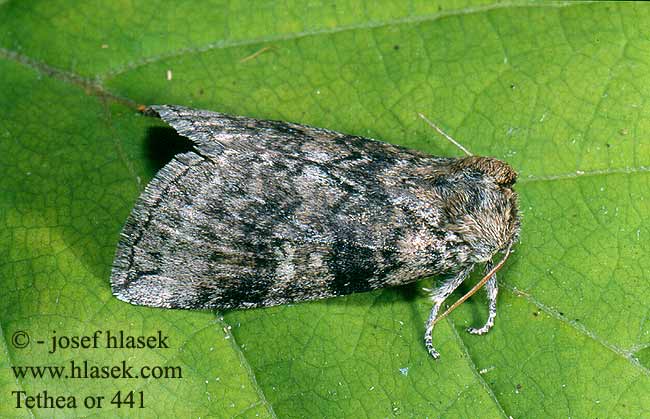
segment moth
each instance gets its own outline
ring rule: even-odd
[[[439,157],[370,139],[294,123],[261,120],[178,106],[151,106],[146,112],[162,119],[194,144],[194,150],[177,155],[156,174],[138,199],[121,233],[111,274],[112,291],[117,298],[133,304],[170,308],[226,310],[269,306],[328,298],[410,283],[426,277],[442,274],[445,283],[431,291],[433,306],[425,326],[425,346],[434,359],[440,356],[432,344],[432,331],[443,303],[478,264],[485,264],[485,277],[459,303],[485,283],[489,304],[488,320],[482,327],[469,329],[470,333],[483,334],[492,327],[496,313],[497,283],[496,272],[503,264],[520,232],[517,199],[513,186],[518,175],[508,164],[491,157],[468,156],[460,158]],[[492,260],[499,252],[505,255],[495,267]]]

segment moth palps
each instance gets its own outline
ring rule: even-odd
[[[465,280],[476,264],[486,263],[485,283],[489,302],[489,317],[483,327],[469,331],[481,335],[492,327],[496,311],[497,282],[496,273],[518,236],[517,194],[512,189],[517,173],[503,161],[486,157],[442,158],[369,139],[292,123],[262,120],[166,105],[149,107],[149,113],[157,115],[194,143],[195,150],[179,154],[161,169],[141,194],[123,229],[111,273],[112,292],[120,299],[131,303],[160,307],[192,309],[232,309],[262,307],[326,298],[409,283],[432,275],[445,275],[445,284],[432,291],[433,306],[426,325],[425,342],[430,355],[439,357],[431,342],[432,329],[442,303]],[[493,267],[492,258],[499,252],[506,254],[497,267]]]

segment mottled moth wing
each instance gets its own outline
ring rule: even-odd
[[[111,280],[113,291],[119,298],[132,303],[165,307],[196,308],[229,308],[267,306],[329,297],[411,282],[428,275],[457,272],[475,262],[478,257],[468,238],[463,236],[458,220],[467,208],[458,209],[459,186],[468,205],[480,206],[489,191],[499,192],[495,181],[479,171],[457,168],[460,159],[434,157],[373,140],[286,122],[264,121],[175,106],[153,106],[152,110],[195,145],[195,151],[179,154],[159,171],[139,198],[124,227],[117,250]],[[491,256],[495,248],[485,250]]]

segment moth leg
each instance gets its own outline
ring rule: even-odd
[[[488,318],[485,324],[479,328],[468,328],[467,331],[472,334],[481,335],[486,333],[493,327],[496,314],[496,303],[498,291],[498,287],[496,273],[485,283],[485,289],[487,294],[489,311]],[[493,266],[491,261],[486,264],[485,269],[486,274]]]
[[[435,349],[432,344],[432,332],[435,320],[440,308],[444,302],[449,296],[467,277],[471,271],[471,267],[462,271],[448,280],[438,288],[431,291],[431,298],[434,304],[432,308],[426,323],[424,339],[426,349],[433,358],[437,359],[440,355]]]

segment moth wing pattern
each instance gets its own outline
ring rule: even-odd
[[[484,327],[468,330],[479,335],[491,329],[496,314],[497,274],[518,238],[520,227],[516,194],[512,188],[518,175],[507,163],[488,157],[441,158],[369,139],[304,125],[234,116],[177,106],[162,105],[148,109],[192,141],[196,150],[177,155],[155,175],[138,199],[125,224],[117,248],[111,278],[113,293],[120,299],[136,304],[173,308],[218,309],[260,307],[325,298],[412,282],[426,276],[446,274],[446,282],[430,293],[434,305],[425,326],[425,346],[434,359],[439,356],[432,343],[432,332],[435,322],[453,308],[438,316],[442,303],[479,263],[486,263],[486,275],[472,290],[486,284],[490,313]],[[506,256],[492,269],[492,258],[498,251]]]
[[[196,145],[196,150],[178,155],[158,172],[142,193],[126,223],[118,246],[111,279],[113,291],[119,298],[137,304],[165,307],[196,308],[231,308],[265,306],[317,299],[363,291],[414,281],[424,276],[451,270],[464,261],[443,252],[457,238],[444,230],[442,214],[418,196],[418,170],[428,164],[449,165],[454,159],[428,157],[414,151],[368,139],[301,125],[231,116],[177,106],[154,106],[152,110]],[[429,224],[423,227],[423,216]]]

